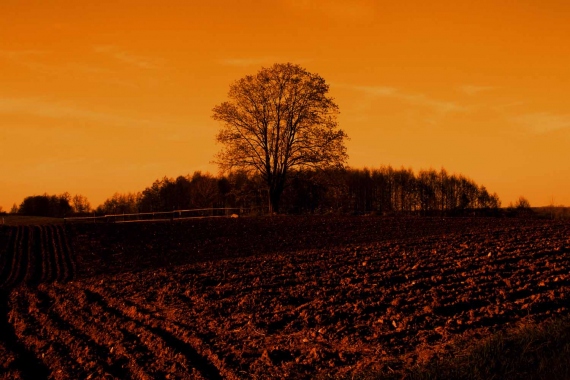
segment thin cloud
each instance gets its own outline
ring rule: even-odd
[[[269,57],[262,57],[260,58],[230,58],[218,60],[218,64],[219,63],[226,66],[245,67],[254,66],[258,66],[276,61],[275,58]]]
[[[37,50],[0,50],[0,58],[6,59],[35,71],[44,71],[47,65],[37,62],[37,58],[45,55],[47,53],[45,51]]]
[[[24,66],[31,70],[40,72],[44,74],[55,74],[62,73],[69,74],[70,72],[77,73],[93,74],[102,73],[111,73],[111,70],[90,64],[73,62],[60,63],[56,65],[51,65],[39,62],[40,58],[50,53],[48,51],[36,50],[23,50],[19,51],[7,50],[0,50],[0,58],[5,58]]]
[[[395,88],[382,86],[350,86],[350,88],[359,91],[372,95],[381,96],[393,96],[397,91]]]
[[[241,67],[245,67],[271,65],[277,62],[291,62],[297,64],[303,64],[313,61],[310,59],[283,59],[276,57],[252,57],[250,58],[228,58],[220,59],[216,61],[219,64],[226,66]]]
[[[514,101],[512,102],[511,102],[500,104],[495,105],[492,107],[493,109],[498,111],[502,111],[509,108],[516,107],[527,104],[529,103],[525,101]]]
[[[48,158],[43,160],[37,164],[31,167],[27,171],[29,175],[31,172],[42,173],[50,172],[59,168],[73,166],[83,166],[87,161],[86,157],[77,157],[73,158]]]
[[[23,59],[25,59],[31,56],[35,56],[42,55],[46,53],[45,51],[37,50],[0,50],[0,57],[12,60],[19,61]]]
[[[70,62],[62,64],[56,65],[49,65],[37,62],[25,62],[25,66],[36,71],[39,71],[48,74],[67,74],[71,73],[90,74],[106,74],[113,73],[113,71],[108,69],[93,65],[81,63]]]
[[[147,127],[151,126],[151,122],[148,120],[131,118],[119,115],[93,111],[78,107],[31,98],[0,98],[0,114],[25,114],[40,117],[60,119],[76,119],[87,120],[111,124],[119,126]]]
[[[94,47],[94,51],[97,53],[105,54],[114,58],[122,62],[145,69],[153,69],[158,67],[156,60],[145,57],[132,54],[126,51],[122,50],[117,47],[113,45],[101,45]]]
[[[426,106],[443,113],[453,112],[457,112],[466,111],[467,107],[459,105],[454,102],[437,100],[426,96],[422,94],[397,94],[396,97],[412,104],[422,106]]]
[[[527,129],[529,131],[536,134],[543,134],[563,130],[570,130],[570,115],[562,115],[545,112],[534,113],[518,116],[511,119],[515,122],[524,125]]]
[[[460,105],[454,102],[438,100],[438,99],[431,98],[423,94],[413,94],[401,92],[395,88],[383,86],[352,86],[341,86],[343,87],[366,93],[372,95],[382,97],[386,97],[400,100],[413,105],[428,107],[442,113],[466,111],[468,108]]]
[[[476,95],[482,92],[491,91],[497,88],[493,86],[483,86],[469,85],[459,86],[459,90],[464,93],[468,95]]]

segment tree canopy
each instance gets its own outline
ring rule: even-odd
[[[18,209],[18,213],[22,215],[34,216],[57,217],[64,217],[72,213],[73,209],[70,203],[71,197],[69,193],[64,193],[58,196],[56,195],[47,195],[49,194],[29,196],[24,199]]]
[[[329,87],[325,80],[317,74],[311,73],[298,65],[288,63],[276,64],[269,68],[262,68],[256,75],[248,75],[232,84],[228,94],[229,100],[213,108],[213,118],[224,123],[217,136],[217,141],[224,146],[217,156],[217,162],[223,172],[237,169],[258,173],[267,185],[272,211],[278,211],[279,201],[285,187],[288,174],[293,169],[342,167],[346,161],[347,155],[344,143],[347,138],[346,132],[338,128],[337,119],[338,107],[328,95]]]

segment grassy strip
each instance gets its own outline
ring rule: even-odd
[[[443,358],[436,358],[426,364],[407,368],[401,368],[402,363],[397,361],[384,363],[384,370],[377,372],[368,371],[360,374],[341,377],[338,379],[349,380],[454,380],[458,379],[467,380],[570,380],[570,316],[559,319],[500,332],[480,341],[459,343],[451,348],[451,353]]]
[[[504,379],[555,380],[570,379],[570,318],[565,318],[536,325],[527,326],[498,333],[469,347],[465,343],[452,349],[452,355],[442,359],[436,359],[425,365],[406,369],[399,373],[368,375],[364,378],[389,379],[425,380],[432,379],[445,380],[450,379],[483,380]]]

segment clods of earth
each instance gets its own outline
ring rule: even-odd
[[[570,222],[498,218],[443,218],[307,217],[285,216],[136,224],[94,224],[0,227],[0,377],[14,379],[67,379],[90,378],[155,379],[184,378],[193,379],[306,378],[350,375],[391,366],[395,371],[444,353],[448,346],[459,339],[479,339],[504,328],[568,315],[570,300]]]

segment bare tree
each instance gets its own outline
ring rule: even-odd
[[[228,94],[229,100],[213,108],[213,118],[224,123],[217,136],[217,141],[225,146],[217,156],[217,162],[223,172],[238,169],[259,173],[267,185],[269,195],[271,211],[278,211],[280,197],[286,184],[287,175],[292,168],[313,168],[342,167],[347,158],[344,142],[348,135],[337,126],[338,107],[328,95],[329,87],[320,75],[309,72],[296,64],[276,64],[269,68],[263,68],[255,75],[249,75],[232,84]]]
[[[112,197],[106,200],[103,205],[98,206],[96,212],[99,214],[126,214],[135,213],[139,212],[138,205],[140,204],[141,194],[139,193],[124,193],[126,194],[115,193]]]
[[[91,210],[91,206],[88,200],[85,196],[78,194],[71,198],[71,204],[74,212],[78,214],[85,214],[90,212]]]
[[[524,197],[522,196],[521,195],[515,204],[515,207],[520,210],[526,210],[531,208],[530,202]]]
[[[219,199],[218,180],[209,174],[203,174],[199,171],[195,171],[192,177],[190,189],[191,201],[192,207],[199,208],[204,208],[215,207],[215,202]]]

